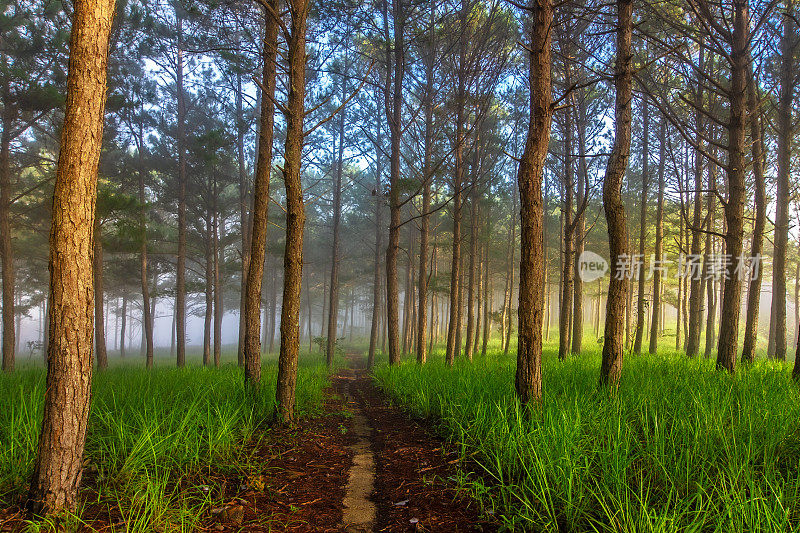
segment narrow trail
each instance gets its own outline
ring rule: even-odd
[[[372,429],[367,418],[354,397],[351,390],[352,380],[342,377],[338,380],[344,383],[343,395],[349,408],[353,410],[353,417],[351,427],[352,434],[358,439],[348,447],[353,455],[343,505],[342,528],[349,533],[370,532],[374,530],[377,516],[377,506],[371,498],[374,488],[376,474],[375,469],[375,458],[372,449]]]
[[[346,357],[348,367],[340,370],[332,379],[334,390],[345,399],[347,408],[352,414],[350,429],[353,439],[349,447],[353,455],[345,497],[342,503],[342,531],[357,533],[377,531],[384,532],[430,531],[443,532],[466,531],[497,531],[497,524],[483,519],[476,503],[464,494],[455,491],[453,477],[457,474],[458,457],[454,452],[448,453],[440,437],[436,436],[430,421],[415,420],[389,402],[370,377],[360,354],[347,352]]]
[[[185,493],[211,498],[215,506],[205,508],[194,531],[263,533],[282,531],[298,533],[439,532],[498,531],[498,524],[485,518],[475,501],[455,489],[455,479],[459,474],[459,456],[448,448],[437,434],[431,421],[413,419],[389,402],[371,378],[360,355],[347,352],[347,366],[331,378],[332,387],[327,390],[322,414],[302,420],[292,427],[272,427],[246,445],[235,468],[203,470],[179,481]],[[84,508],[84,526],[76,530],[98,532],[143,531],[127,524],[114,506],[110,507],[95,494],[94,502]],[[26,528],[20,509],[0,510],[0,532],[21,532]],[[174,530],[170,528],[153,527],[147,531]]]

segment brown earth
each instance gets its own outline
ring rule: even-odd
[[[416,421],[388,402],[363,368],[342,369],[333,377],[331,390],[327,391],[324,415],[302,421],[292,428],[272,428],[247,447],[247,466],[238,473],[206,472],[192,481],[183,483],[186,491],[209,490],[225,504],[207,511],[199,531],[248,532],[286,531],[297,532],[438,532],[497,531],[499,525],[482,517],[476,502],[455,490],[453,479],[459,466],[457,456],[449,452],[428,421]],[[81,516],[87,524],[83,531],[126,531],[118,511],[106,507],[87,505]],[[0,510],[0,532],[23,530],[22,514],[18,508]],[[88,475],[86,493],[95,495]],[[358,367],[361,361],[350,357],[351,366]]]

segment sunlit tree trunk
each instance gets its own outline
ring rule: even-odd
[[[114,0],[75,0],[74,5],[67,87],[67,98],[55,181],[50,238],[50,301],[48,349],[48,369],[41,429],[27,506],[35,514],[54,513],[75,510],[81,478],[84,448],[91,393],[93,317],[93,251],[97,174],[102,138],[104,109],[106,97],[106,72],[110,33],[114,11]]]
[[[436,7],[436,1],[430,1],[430,7],[427,46],[423,57],[426,83],[422,103],[424,111],[424,141],[422,203],[422,216],[420,220],[420,238],[418,288],[418,303],[417,336],[418,340],[416,354],[417,362],[421,364],[425,363],[427,359],[426,344],[426,333],[428,318],[427,310],[428,300],[428,273],[427,268],[430,225],[430,215],[433,178],[432,174],[433,138],[433,121],[434,105],[433,101],[434,87],[434,71],[436,46],[435,41],[437,30],[435,23]]]
[[[702,205],[703,161],[704,156],[698,151],[694,153],[694,180],[693,213],[691,228],[687,228],[687,243],[690,230],[691,233],[691,244],[690,253],[687,263],[696,264],[700,261],[700,256],[702,252]],[[694,275],[692,268],[688,296],[688,324],[686,348],[686,354],[690,357],[694,357],[698,354],[703,311],[702,306],[702,276]],[[697,108],[694,118],[698,145],[702,144],[702,133],[704,126],[704,122],[701,111]],[[703,90],[701,84],[697,84],[695,99],[695,105],[699,107],[703,105]],[[698,67],[701,72],[705,67],[705,55],[704,48],[700,46]]]
[[[731,45],[730,100],[729,116],[727,126],[728,146],[727,177],[728,199],[724,209],[726,226],[725,251],[733,259],[727,266],[727,275],[724,284],[717,355],[717,367],[732,373],[735,369],[738,347],[739,321],[741,302],[742,281],[736,269],[736,264],[743,253],[743,232],[744,205],[747,194],[745,179],[745,166],[746,93],[748,80],[748,52],[750,44],[749,25],[749,10],[744,0],[736,0],[733,4],[734,9]]]
[[[386,109],[390,133],[390,175],[389,204],[390,212],[388,245],[386,252],[387,333],[388,339],[389,362],[393,365],[400,363],[399,314],[399,296],[398,265],[399,243],[401,224],[400,185],[400,157],[402,129],[403,81],[405,68],[404,27],[405,8],[402,0],[392,0],[392,7],[394,34],[394,41],[392,45],[392,59],[393,72],[391,76],[387,75],[386,100]],[[387,28],[387,45],[389,36]]]
[[[637,354],[641,354],[645,325],[645,284],[646,278],[644,256],[647,232],[646,228],[647,224],[646,217],[647,213],[649,180],[649,129],[650,125],[649,114],[649,105],[645,99],[642,103],[643,109],[642,115],[643,121],[642,140],[642,188],[640,198],[640,226],[638,255],[641,259],[638,268],[637,313],[637,319],[634,346],[633,352]]]
[[[301,171],[302,153],[304,136],[303,121],[305,113],[306,25],[310,4],[309,0],[288,0],[288,9],[290,16],[290,31],[287,37],[288,77],[287,84],[289,88],[286,110],[286,134],[283,171],[286,200],[286,237],[284,257],[284,284],[280,331],[281,335],[276,394],[277,416],[282,423],[292,423],[294,419],[295,396],[299,351],[299,315],[303,254],[303,235],[305,223],[305,212],[302,194]]]
[[[573,326],[572,331],[571,351],[579,355],[582,351],[582,343],[584,324],[584,312],[583,308],[584,296],[583,281],[580,276],[579,260],[584,251],[585,243],[585,217],[583,211],[576,214],[574,237],[575,241],[574,268],[573,274],[574,280]],[[577,205],[582,206],[585,200],[588,172],[586,156],[586,110],[585,95],[581,95],[575,111],[577,115],[578,149],[579,161],[578,185],[576,201]]]
[[[606,315],[600,378],[601,384],[616,387],[621,377],[624,349],[623,328],[626,294],[629,289],[626,279],[620,279],[620,257],[627,253],[627,224],[625,210],[621,195],[621,187],[627,169],[630,152],[631,129],[632,69],[632,0],[617,0],[617,28],[615,74],[615,131],[614,142],[606,171],[603,187],[603,204],[608,228],[611,274],[606,305]]]
[[[773,297],[772,312],[775,316],[774,335],[775,359],[786,360],[786,262],[789,220],[788,216],[790,191],[789,182],[791,160],[791,146],[793,139],[792,109],[794,102],[794,88],[797,82],[796,73],[795,50],[797,46],[796,21],[792,20],[793,12],[793,0],[786,0],[784,10],[788,14],[782,17],[783,33],[781,40],[780,81],[777,115],[777,151],[776,208],[773,271]]]
[[[532,0],[530,7],[531,22],[529,52],[530,119],[525,148],[519,163],[517,176],[521,205],[520,223],[521,231],[520,277],[518,314],[518,340],[515,388],[517,397],[522,404],[539,404],[542,398],[542,377],[541,370],[543,309],[541,303],[544,263],[542,177],[549,142],[553,108],[551,96],[551,35],[554,9],[549,0]]]
[[[276,66],[277,42],[279,22],[276,18],[279,7],[279,0],[268,0],[269,9],[265,10],[264,17],[265,21],[262,48],[262,72],[261,87],[262,91],[258,148],[254,185],[249,257],[245,291],[245,316],[244,375],[245,383],[256,385],[261,381],[261,347],[260,340],[262,286],[268,224],[268,214],[272,160],[274,117],[274,99],[276,79]],[[300,139],[295,141],[302,145],[302,117],[300,123]],[[289,228],[287,223],[287,250],[293,245],[288,242]],[[301,279],[301,273],[297,272],[297,279]],[[300,107],[305,107],[301,97]],[[305,22],[303,22],[303,33],[305,33]],[[304,65],[305,58],[303,54],[302,60]],[[298,347],[294,346],[295,354]],[[287,195],[287,207],[289,202]]]
[[[658,191],[655,230],[655,239],[654,260],[659,267],[663,260],[664,206],[666,147],[666,118],[662,116],[660,125],[659,142]],[[658,341],[661,335],[661,330],[663,323],[662,282],[662,272],[660,268],[655,268],[653,274],[653,284],[652,315],[650,332],[649,353],[656,354],[658,349]]]

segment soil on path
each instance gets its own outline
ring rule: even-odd
[[[204,472],[181,483],[181,490],[195,492],[199,488],[213,491],[212,498],[222,504],[207,511],[199,531],[248,532],[287,531],[301,533],[350,532],[440,532],[497,531],[499,525],[482,517],[477,504],[468,495],[457,492],[453,479],[458,473],[458,456],[448,452],[429,422],[414,420],[389,403],[362,366],[361,359],[352,356],[347,358],[351,368],[340,370],[332,379],[332,389],[327,391],[323,415],[302,421],[292,428],[273,428],[249,446],[236,472]],[[126,531],[126,526],[114,504],[84,508],[85,531]],[[21,513],[17,507],[0,511],[0,531],[21,531],[23,524]],[[84,489],[88,495],[95,494],[90,484]]]

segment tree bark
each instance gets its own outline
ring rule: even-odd
[[[646,227],[646,221],[648,198],[649,176],[649,131],[650,121],[649,106],[646,100],[643,100],[643,120],[642,171],[642,187],[640,199],[640,226],[638,255],[640,259],[638,269],[637,312],[637,319],[634,346],[634,354],[641,354],[645,325],[645,282],[644,261],[645,243],[647,234]]]
[[[375,165],[375,187],[374,191],[375,201],[375,243],[373,263],[373,302],[367,367],[373,368],[378,341],[379,326],[381,315],[381,256],[383,229],[382,216],[383,189],[382,180],[382,129],[380,120],[376,120]]]
[[[576,215],[574,237],[575,241],[574,268],[573,275],[574,279],[573,288],[574,297],[573,310],[573,322],[571,348],[572,352],[578,354],[582,353],[582,343],[584,324],[583,297],[583,282],[579,274],[579,262],[585,247],[585,215],[582,211]],[[579,165],[578,182],[578,192],[576,200],[577,205],[583,205],[587,194],[586,185],[588,177],[588,171],[586,157],[586,110],[585,95],[581,93],[580,100],[576,108],[577,121]]]
[[[13,252],[10,221],[11,198],[10,153],[12,118],[10,107],[6,103],[3,118],[3,130],[0,136],[0,260],[2,260],[2,319],[3,323],[2,362],[2,367],[5,372],[13,372],[15,364],[15,337],[16,333],[14,320],[15,312],[15,275],[13,261]],[[3,98],[4,102],[10,100],[8,82],[3,89],[4,94]]]
[[[702,306],[702,276],[692,274],[698,267],[694,266],[700,259],[702,244],[701,240],[702,212],[703,156],[699,151],[695,151],[694,170],[694,193],[692,227],[686,229],[691,231],[691,246],[688,261],[691,266],[690,271],[688,302],[689,300],[686,352],[687,356],[694,357],[698,354],[703,311]],[[702,144],[703,118],[699,108],[703,104],[703,94],[702,85],[698,83],[695,96],[695,104],[698,108],[695,112],[695,127],[697,132],[697,143]],[[701,72],[705,67],[705,59],[704,48],[700,46],[698,68]]]
[[[182,15],[177,5],[175,9],[177,28],[177,51],[176,84],[177,118],[178,179],[178,245],[176,261],[176,317],[177,367],[185,366],[186,350],[186,280],[186,209],[187,169],[185,141],[185,126],[187,111],[184,89]]]
[[[286,134],[283,171],[286,199],[286,239],[284,257],[284,285],[280,330],[281,336],[276,393],[277,415],[280,422],[294,423],[295,394],[299,352],[299,315],[303,252],[303,234],[305,222],[305,213],[301,177],[302,150],[304,138],[303,121],[305,113],[306,25],[310,4],[309,0],[288,0],[288,10],[291,18],[290,32],[287,36],[288,60],[288,97],[286,113]]]
[[[274,100],[276,77],[275,65],[279,22],[275,17],[279,9],[279,0],[268,0],[272,14],[266,9],[264,14],[265,22],[262,50],[262,88],[261,109],[258,150],[254,186],[249,258],[245,292],[245,344],[244,348],[245,384],[259,385],[261,377],[261,346],[260,341],[262,285],[268,225],[268,215],[274,121]],[[300,120],[301,137],[298,141],[302,150],[302,119]],[[302,274],[298,272],[297,277],[301,280]],[[287,249],[291,246],[287,239]],[[304,54],[300,61],[305,62]],[[289,234],[289,229],[287,224],[287,238]],[[303,106],[302,97],[299,105]],[[299,188],[299,174],[297,180]]]
[[[326,344],[326,360],[328,371],[332,371],[336,344],[339,297],[339,265],[340,231],[342,204],[342,188],[344,153],[345,127],[347,112],[346,105],[340,112],[338,128],[338,150],[333,190],[333,229],[332,233],[330,283],[328,325]],[[344,76],[349,72],[349,56],[346,42],[344,60]],[[342,102],[347,98],[345,81],[343,75],[341,83]]]
[[[666,118],[662,116],[660,125],[659,142],[658,191],[655,232],[655,239],[654,260],[659,267],[663,260],[663,232],[665,179],[666,145]],[[653,285],[652,314],[649,347],[649,354],[656,354],[658,350],[658,340],[661,336],[662,318],[662,274],[661,269],[655,267],[653,275]]]
[[[617,387],[621,376],[624,351],[623,331],[626,294],[629,289],[626,279],[620,279],[620,257],[627,252],[627,225],[625,209],[621,196],[622,183],[627,169],[630,153],[631,131],[632,65],[631,41],[632,37],[632,0],[617,0],[617,30],[615,76],[615,137],[605,176],[603,188],[603,202],[609,237],[610,263],[611,278],[609,284],[606,306],[606,315],[600,378],[601,385]]]
[[[561,361],[565,360],[570,353],[571,337],[570,322],[571,324],[574,296],[573,292],[574,252],[573,198],[574,180],[574,173],[572,152],[573,148],[572,138],[573,134],[572,115],[572,108],[565,108],[563,151],[564,155],[563,194],[563,231],[562,236],[563,254],[561,260],[561,292],[559,314],[559,349],[558,356]],[[571,77],[567,67],[565,81],[567,86],[571,86]]]
[[[127,330],[127,314],[128,306],[127,293],[123,293],[122,302],[120,332],[120,354],[122,358],[126,358],[126,347],[125,338]]]
[[[430,215],[433,177],[431,168],[433,151],[434,76],[437,28],[435,24],[436,2],[432,0],[430,4],[430,15],[426,49],[423,57],[426,84],[422,102],[425,122],[424,131],[424,141],[422,203],[422,216],[420,222],[420,238],[418,288],[417,347],[416,354],[417,362],[423,364],[427,361],[426,343],[428,291],[428,274],[427,270],[430,224]]]
[[[150,292],[148,278],[148,251],[147,228],[147,200],[145,192],[145,178],[146,172],[144,166],[144,140],[143,125],[140,120],[139,129],[139,134],[137,138],[138,176],[139,215],[140,235],[140,278],[143,307],[143,333],[145,337],[145,356],[146,368],[152,368],[154,361],[153,317],[150,308]],[[121,351],[124,355],[124,340],[121,340]]]
[[[737,356],[742,281],[736,268],[736,264],[742,256],[743,246],[743,227],[744,205],[747,194],[745,182],[745,166],[746,93],[748,80],[748,54],[750,38],[749,31],[749,10],[744,0],[737,0],[734,4],[731,50],[730,95],[730,112],[727,125],[728,135],[728,159],[726,171],[728,178],[728,199],[724,209],[727,232],[725,236],[725,253],[734,259],[726,266],[727,277],[724,282],[717,356],[717,367],[734,373]]]
[[[462,193],[462,189],[464,178],[464,145],[465,139],[464,116],[466,101],[466,71],[467,51],[466,30],[468,22],[468,10],[466,0],[462,0],[460,14],[460,32],[455,101],[456,112],[454,158],[453,193],[453,238],[451,260],[450,299],[450,313],[448,325],[446,352],[446,361],[448,365],[452,365],[457,354],[460,354],[461,306],[461,287]]]
[[[237,166],[239,181],[239,201],[242,260],[240,296],[238,341],[237,348],[237,360],[239,367],[244,366],[244,352],[246,324],[245,320],[246,282],[250,259],[250,250],[249,237],[251,232],[249,210],[250,212],[250,203],[248,191],[249,187],[245,165],[245,145],[246,119],[244,115],[243,105],[242,70],[239,66],[236,77],[236,93],[235,97],[236,115]]]
[[[203,365],[208,366],[211,361],[211,334],[213,311],[213,259],[212,242],[213,238],[212,233],[212,215],[210,206],[206,214],[205,249],[205,270],[204,274],[205,288],[204,294],[205,300],[204,325],[203,332]]]
[[[792,111],[794,87],[796,83],[794,55],[797,39],[794,29],[796,22],[789,16],[783,16],[783,34],[781,40],[780,86],[778,98],[777,123],[778,128],[777,147],[776,211],[773,268],[773,297],[772,312],[775,316],[774,337],[775,359],[786,360],[786,260],[788,240],[789,184],[792,133]],[[785,0],[785,10],[790,16],[793,11],[793,0]]]
[[[542,399],[542,375],[541,370],[543,309],[541,303],[543,287],[544,256],[542,178],[549,142],[553,108],[551,97],[551,31],[554,9],[549,0],[531,0],[531,23],[529,52],[530,119],[524,152],[520,160],[517,177],[521,206],[520,224],[521,230],[520,280],[518,314],[518,341],[515,389],[517,397],[523,405],[540,403]]]
[[[42,424],[27,506],[36,515],[75,510],[81,477],[85,439],[91,393],[93,316],[93,251],[97,174],[102,138],[104,109],[106,97],[106,69],[114,6],[114,0],[76,0],[74,6],[67,85],[67,97],[54,190],[49,261],[51,311],[49,315],[48,368]]]
[[[213,351],[213,359],[215,367],[219,367],[221,359],[222,323],[224,310],[223,301],[223,293],[221,283],[221,265],[220,232],[219,211],[217,203],[218,193],[217,186],[215,177],[214,189],[213,240],[213,292],[214,296]]]
[[[99,218],[95,218],[94,226],[93,247],[93,264],[94,290],[95,301],[94,305],[95,317],[95,346],[97,362],[99,369],[105,369],[108,365],[105,329],[104,304],[103,271],[103,251],[101,230]]]

